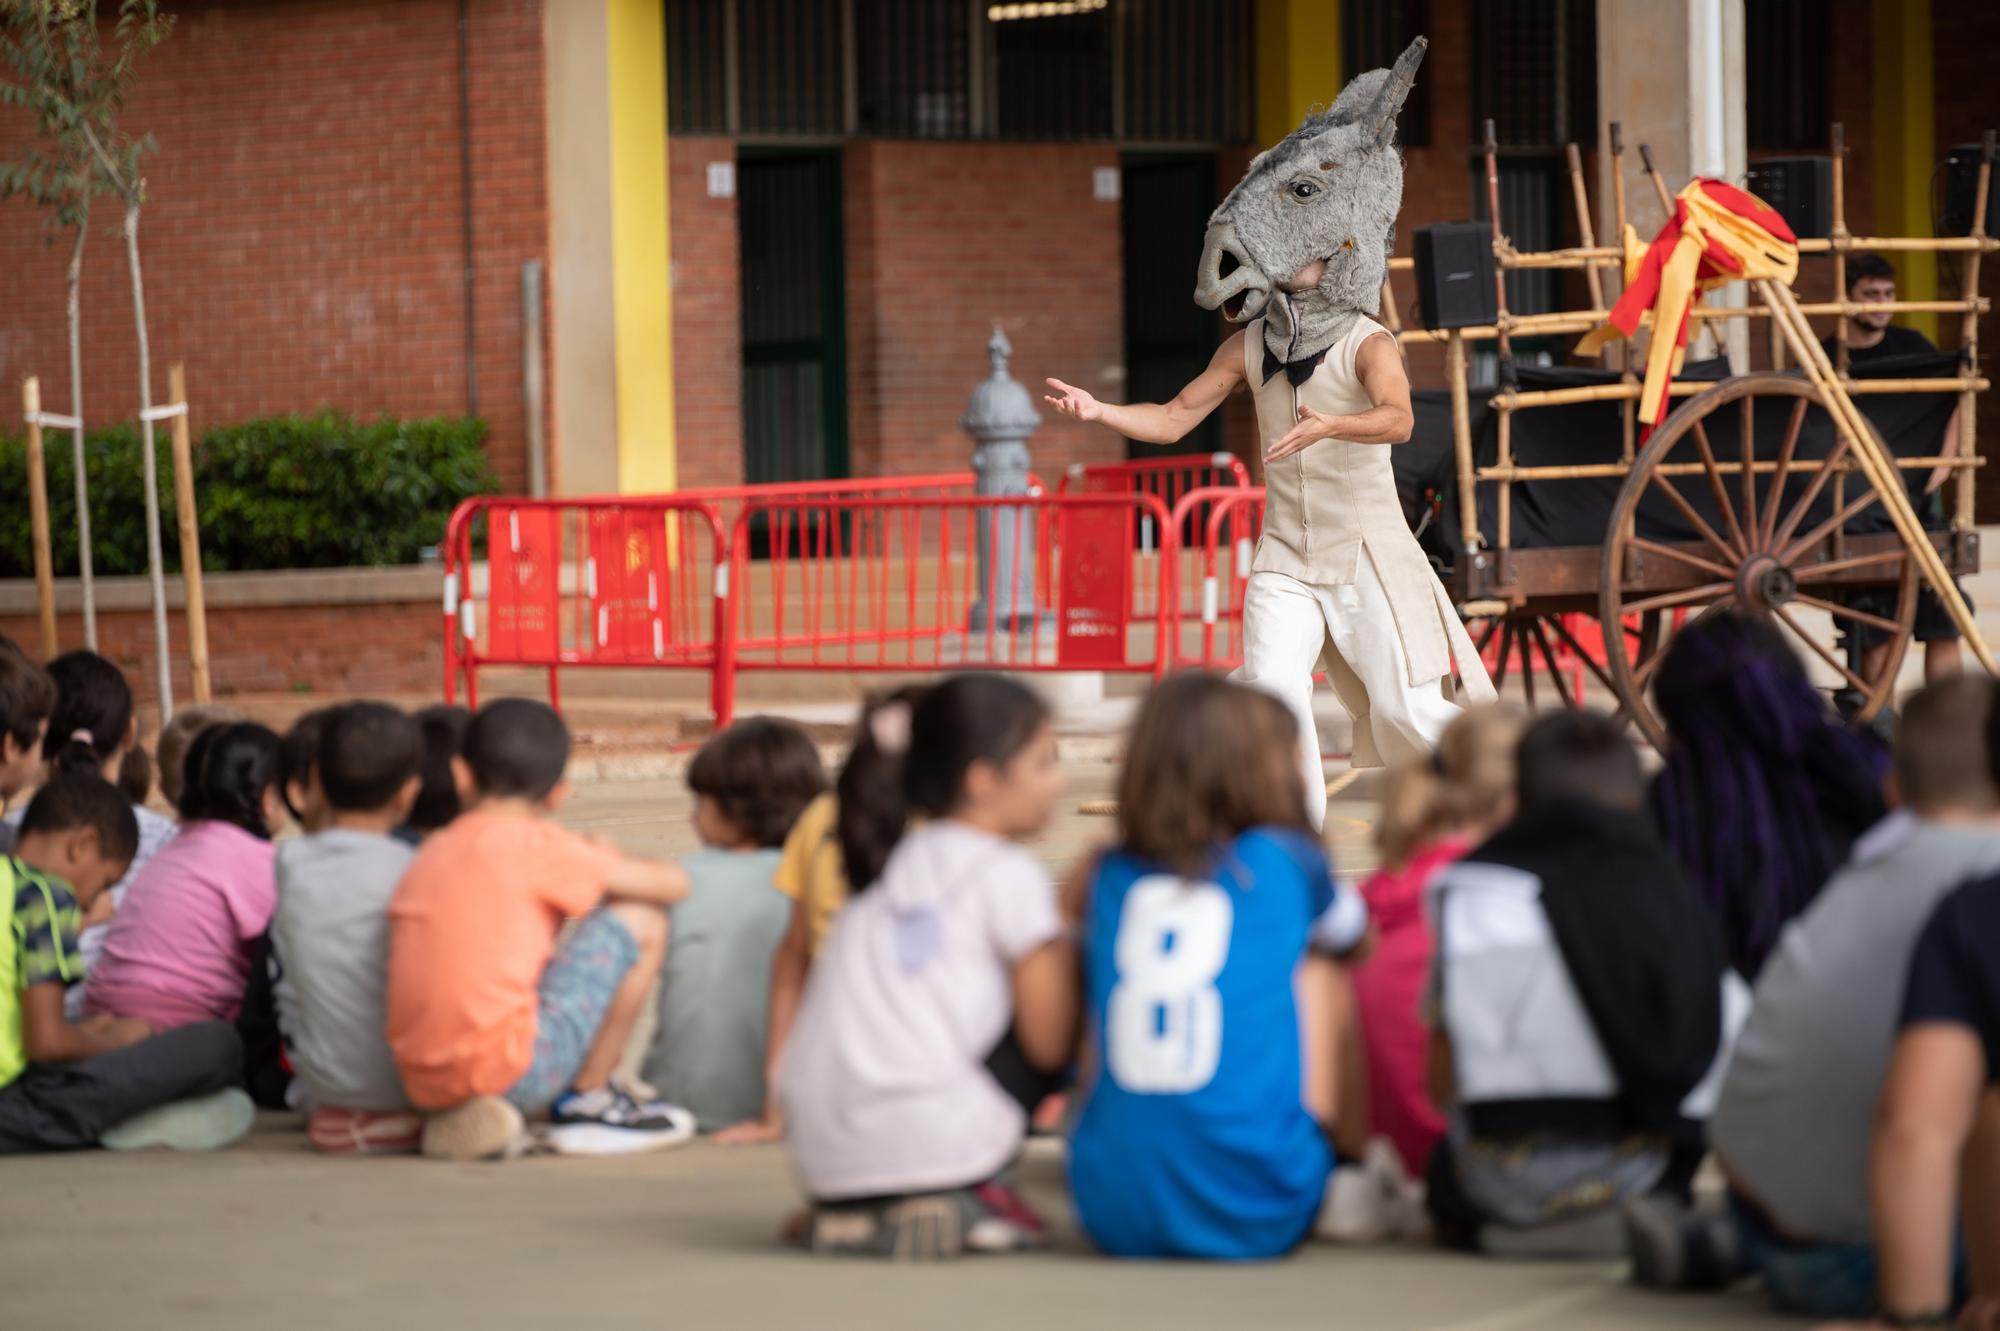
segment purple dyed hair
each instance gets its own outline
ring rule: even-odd
[[[1882,787],[1891,757],[1881,740],[1843,724],[1814,686],[1782,632],[1763,618],[1730,612],[1702,619],[1675,637],[1654,683],[1654,702],[1670,740],[1657,792],[1662,831],[1722,924],[1733,964],[1751,978],[1760,970],[1783,925],[1810,904],[1857,836],[1884,814]]]

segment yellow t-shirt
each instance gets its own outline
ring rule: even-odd
[[[837,801],[832,792],[817,797],[800,815],[784,843],[781,861],[773,880],[775,887],[806,909],[810,951],[815,957],[834,919],[847,902],[851,891],[844,872],[836,833]]]

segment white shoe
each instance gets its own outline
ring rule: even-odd
[[[1428,1231],[1420,1187],[1411,1183],[1392,1144],[1384,1137],[1369,1140],[1360,1163],[1336,1168],[1330,1180],[1315,1231],[1320,1238],[1347,1243],[1375,1243],[1391,1238],[1409,1238]]]
[[[552,1125],[542,1135],[542,1141],[556,1154],[574,1156],[617,1156],[662,1151],[684,1145],[696,1135],[697,1123],[692,1112],[682,1107],[652,1102],[647,1126],[624,1126],[602,1121],[574,1121]]]
[[[231,1087],[200,1097],[171,1103],[145,1112],[103,1133],[98,1143],[105,1149],[125,1151],[161,1148],[183,1151],[209,1151],[225,1147],[247,1134],[255,1122],[256,1108],[249,1095],[239,1088]]]

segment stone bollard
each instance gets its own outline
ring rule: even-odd
[[[986,347],[992,362],[992,374],[975,389],[960,425],[976,442],[971,464],[976,476],[975,493],[981,496],[1017,496],[1029,494],[1030,457],[1027,440],[1041,422],[1028,389],[1007,372],[1012,347],[997,324]],[[984,631],[989,625],[1010,632],[1035,627],[1037,609],[1034,602],[1036,541],[1034,516],[1023,509],[983,510],[977,518],[978,598],[971,607],[969,630]]]

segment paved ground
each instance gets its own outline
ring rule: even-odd
[[[1436,1331],[1773,1325],[1753,1298],[1667,1300],[1630,1289],[1616,1265],[1508,1265],[1415,1249],[1311,1247],[1286,1262],[1246,1268],[1114,1263],[1093,1257],[1067,1222],[1058,1158],[1039,1144],[1022,1167],[1023,1184],[1060,1227],[1054,1252],[922,1270],[810,1259],[778,1247],[774,1230],[795,1199],[780,1149],[728,1150],[700,1145],[666,1156],[620,1161],[530,1160],[505,1165],[455,1166],[415,1160],[333,1160],[312,1155],[295,1125],[273,1115],[250,1141],[215,1157],[85,1155],[11,1160],[0,1166],[0,1327],[12,1331],[88,1329],[483,1328],[598,1326],[896,1328],[1325,1328]],[[587,784],[567,813],[571,824],[608,832],[634,851],[674,853],[692,845],[680,783],[665,779]],[[1107,793],[1110,767],[1076,760],[1072,796],[1039,848],[1054,868],[1067,864],[1110,824],[1075,813],[1076,801]],[[1365,863],[1369,781],[1359,782],[1332,808],[1336,856],[1349,868]]]

